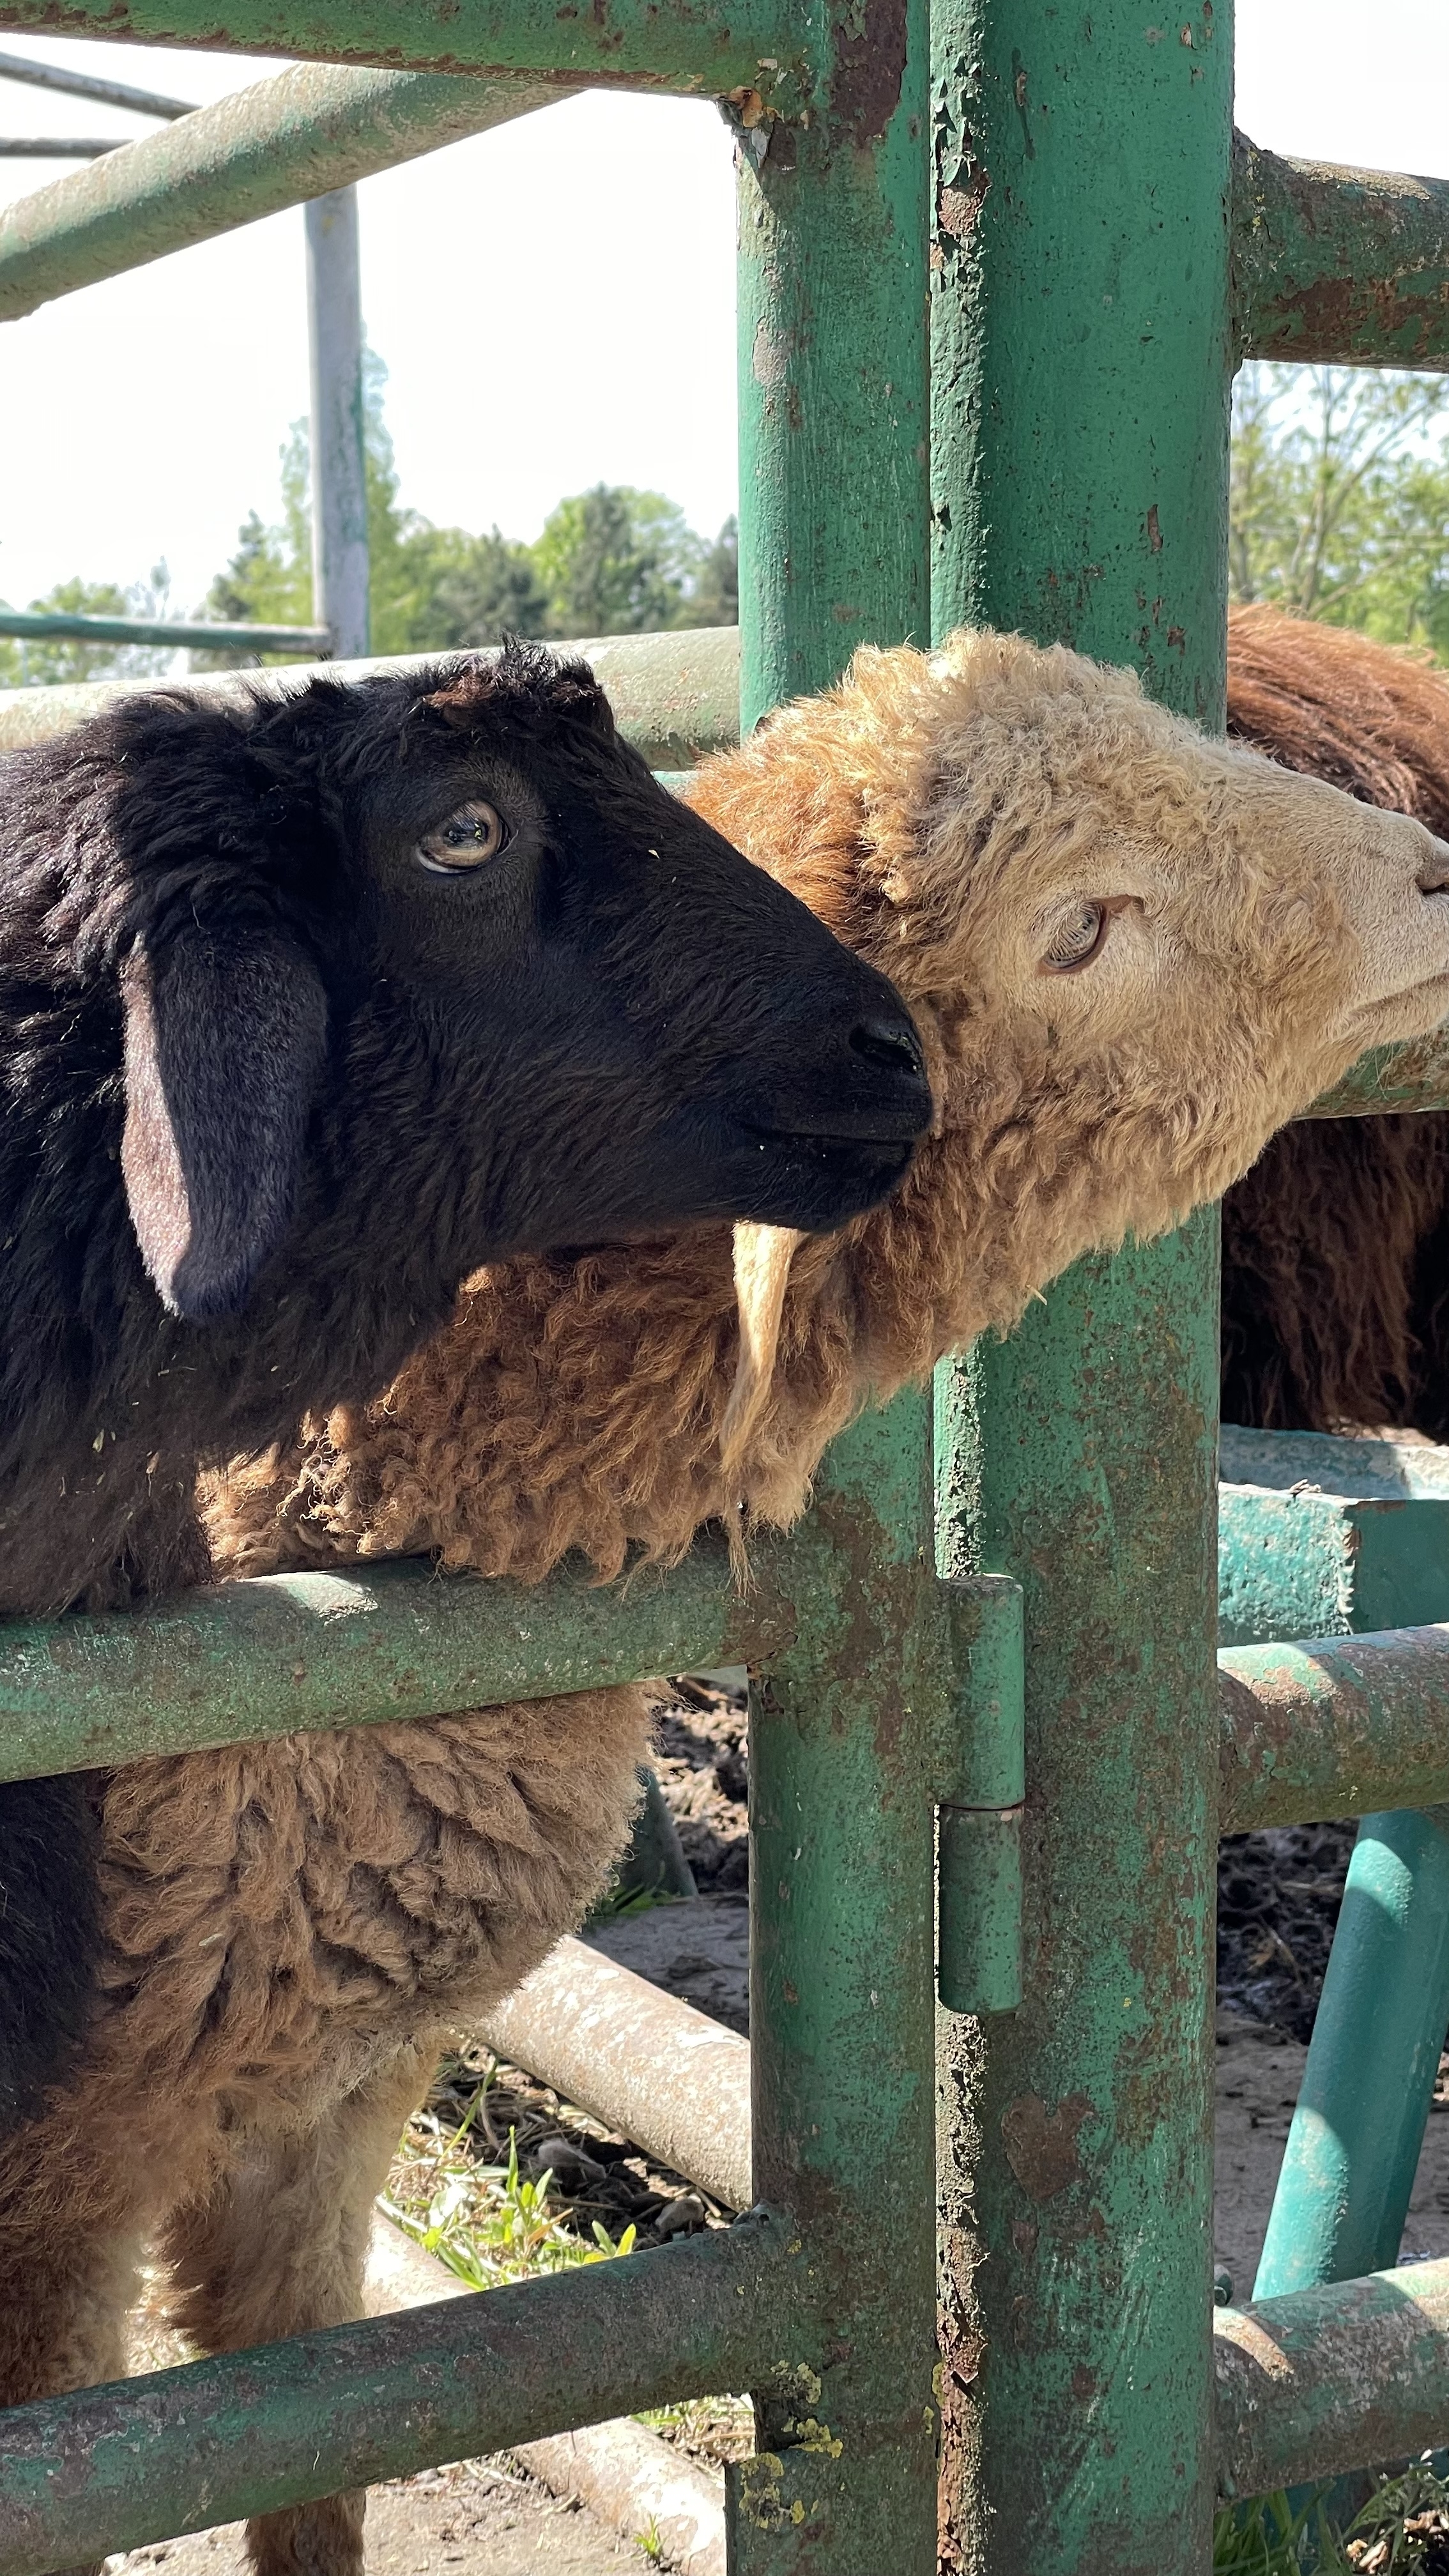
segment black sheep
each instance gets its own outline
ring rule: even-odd
[[[902,1173],[931,1109],[913,1025],[888,983],[652,779],[585,669],[518,646],[498,659],[219,703],[172,690],[125,702],[65,736],[0,760],[0,1615],[115,1607],[206,1575],[192,1495],[197,1466],[286,1436],[306,1409],[373,1395],[446,1316],[460,1280],[487,1260],[728,1214],[823,1230],[876,1201]],[[76,1778],[9,1785],[0,1799],[0,2115],[24,2109],[80,2030],[94,1948],[87,1783]]]

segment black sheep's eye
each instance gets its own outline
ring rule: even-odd
[[[1060,973],[1071,972],[1090,962],[1100,949],[1110,916],[1110,907],[1100,902],[1083,899],[1071,912],[1054,933],[1043,960],[1044,970]]]
[[[498,856],[511,838],[507,825],[495,807],[483,800],[471,800],[424,836],[417,846],[416,856],[420,865],[430,873],[446,875],[467,872]]]

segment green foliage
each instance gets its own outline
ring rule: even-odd
[[[1283,2492],[1226,2509],[1215,2517],[1213,2576],[1413,2576],[1413,2570],[1431,2571],[1441,2565],[1449,2528],[1449,2482],[1436,2475],[1428,2455],[1397,2475],[1383,2478],[1343,2532],[1332,2522],[1323,2502],[1329,2490],[1316,2490],[1297,2510]]]
[[[1230,507],[1229,572],[1233,599],[1270,601],[1293,613],[1355,627],[1387,642],[1426,644],[1449,660],[1449,392],[1441,378],[1332,367],[1301,369],[1261,364],[1244,369],[1235,398]]]
[[[600,483],[589,491],[562,501],[550,516],[532,554],[548,596],[551,628],[558,635],[585,636],[650,631],[693,623],[687,605],[705,558],[705,549],[678,506],[659,494]]]
[[[0,688],[85,681],[105,676],[152,677],[165,672],[173,659],[173,648],[90,643],[61,639],[0,638]],[[169,577],[164,563],[156,567],[149,582],[135,584],[124,590],[112,583],[92,583],[76,578],[57,584],[44,598],[30,601],[27,607],[40,612],[163,618],[176,613],[169,603]]]
[[[488,2084],[484,2083],[458,2128],[446,2133],[433,2114],[418,2114],[401,2148],[404,2175],[409,2161],[425,2166],[432,2188],[425,2210],[403,2202],[394,2194],[380,2200],[385,2215],[474,2289],[486,2289],[548,2272],[573,2269],[633,2252],[637,2230],[629,2224],[616,2242],[597,2219],[592,2226],[593,2246],[585,2244],[552,2203],[552,2177],[547,2170],[535,2181],[521,2177],[514,2129],[510,2129],[507,2165],[477,2163],[467,2152],[467,2139]]]
[[[441,651],[495,643],[505,634],[571,637],[737,622],[739,533],[732,517],[711,546],[689,527],[681,509],[661,494],[602,484],[559,503],[533,547],[501,535],[438,527],[398,503],[398,474],[384,414],[385,365],[366,353],[365,448],[370,566],[371,651],[381,656]],[[308,625],[312,622],[309,432],[299,420],[281,455],[281,515],[270,525],[252,510],[227,568],[212,581],[200,615],[215,622]],[[0,686],[116,675],[147,677],[169,667],[169,649],[60,643],[24,646],[0,639]],[[37,607],[83,607],[95,613],[172,615],[164,565],[146,586],[64,583]],[[199,670],[295,660],[291,654],[193,651],[190,667]]]

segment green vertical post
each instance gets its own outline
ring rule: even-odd
[[[982,2576],[1201,2576],[1211,2563],[1211,2030],[1214,1837],[1216,1222],[1206,1212],[1166,1243],[1079,1265],[1005,1344],[981,1347],[941,1388],[942,1570],[1010,1574],[1026,1603],[1025,1996],[1019,2013],[973,2034],[946,2020],[941,2035],[946,2565]],[[1167,19],[1118,0],[1067,13],[1045,0],[939,0],[933,28],[933,388],[934,628],[989,622],[1139,667],[1153,693],[1213,724],[1222,719],[1229,358],[1227,231],[1231,95],[1230,8],[1203,0]]]
[[[928,1401],[916,1392],[863,1422],[830,1452],[810,1516],[791,1544],[819,1618],[751,1691],[751,2024],[755,2194],[795,2216],[828,2340],[826,2367],[756,2391],[758,2457],[730,2475],[730,2576],[935,2576],[936,2458],[932,2035],[934,1930],[932,1770],[941,1664],[929,1654],[930,1430]]]
[[[742,723],[745,731],[778,700],[830,684],[859,643],[889,644],[928,636],[927,0],[866,0],[830,13],[828,58],[818,66],[819,93],[806,125],[763,122],[739,136],[738,297],[740,411]]]
[[[756,2391],[759,2456],[730,2473],[728,2508],[731,2576],[933,2576],[935,2557],[934,2315],[931,2170],[932,1814],[923,1730],[910,1692],[911,1639],[929,1569],[929,1407],[911,1396],[836,1444],[796,1548],[822,1555],[813,1597],[839,1605],[833,1627],[810,1636],[756,1688],[752,1733],[752,2032],[756,2191],[797,2213],[834,2335],[822,2381]],[[808,122],[742,126],[739,144],[742,720],[745,730],[776,701],[836,680],[857,643],[924,639],[928,628],[926,0],[866,0],[827,12]]]

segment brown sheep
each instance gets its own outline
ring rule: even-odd
[[[840,690],[790,710],[696,779],[691,801],[868,958],[886,965],[918,1017],[938,1101],[936,1127],[894,1203],[795,1253],[772,1352],[733,1473],[719,1452],[740,1350],[728,1230],[719,1226],[623,1252],[509,1263],[472,1280],[449,1327],[375,1405],[336,1411],[289,1454],[235,1475],[210,1501],[216,1558],[233,1571],[433,1548],[451,1565],[540,1577],[573,1545],[613,1574],[634,1542],[669,1557],[742,1486],[757,1513],[782,1522],[799,1510],[823,1446],[848,1418],[990,1324],[1003,1325],[1080,1251],[1167,1226],[1242,1170],[1270,1131],[1377,1040],[1434,1026],[1449,999],[1449,855],[1426,831],[1216,743],[1144,700],[1132,676],[1007,638],[960,636],[940,656],[863,651]],[[157,2230],[174,2269],[174,2313],[207,2347],[228,2347],[354,2314],[372,2198],[445,2030],[483,2013],[580,1915],[626,1833],[647,1720],[640,1692],[625,1691],[138,1763],[116,1776],[104,1821],[109,1985],[86,2076],[0,2171],[0,2383],[14,2397],[113,2371],[139,2242]],[[346,2498],[260,2521],[251,2538],[258,2568],[357,2576],[362,2502]]]
[[[1225,1420],[1265,1428],[1409,1427],[1449,1439],[1449,1317],[1442,1311],[1449,1204],[1449,1115],[1425,1113],[1304,1122],[1284,1129],[1226,1197],[1223,1213],[1223,1412]],[[1326,778],[1370,804],[1413,814],[1439,836],[1449,836],[1449,679],[1429,663],[1356,634],[1254,607],[1233,611],[1229,624],[1228,731],[1293,770]]]

